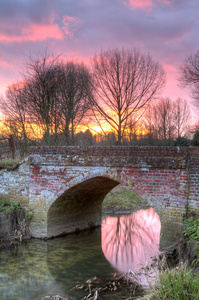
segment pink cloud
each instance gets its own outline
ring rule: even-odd
[[[47,23],[43,24],[35,23],[31,23],[26,26],[22,26],[21,24],[16,24],[16,28],[18,28],[18,32],[16,33],[12,30],[9,34],[2,31],[2,27],[1,29],[0,36],[0,42],[4,42],[8,43],[15,42],[32,41],[32,42],[45,40],[47,38],[51,38],[60,40],[66,38],[66,37],[71,38],[73,37],[74,33],[79,27],[82,23],[82,20],[76,17],[72,16],[65,16],[62,21],[63,25],[60,29],[59,25],[55,22],[56,17],[58,16],[52,14],[49,19]]]
[[[39,41],[44,40],[47,38],[63,39],[63,34],[58,25],[56,24],[31,24],[25,28],[22,28],[21,31],[20,35],[18,34],[6,34],[0,33],[0,41],[9,43],[12,42],[34,41]]]
[[[64,25],[62,28],[64,32],[67,37],[72,38],[73,36],[74,31],[75,31],[80,27],[83,22],[82,20],[77,17],[71,16],[65,16],[62,21]]]
[[[151,10],[156,4],[158,1],[160,4],[167,5],[172,5],[173,1],[174,0],[127,0],[129,1],[125,1],[124,4],[126,4],[130,6],[132,8],[138,9]]]
[[[168,64],[164,63],[163,66],[166,70],[166,71],[173,72],[177,72],[177,71],[176,67],[170,64]]]
[[[151,0],[128,0],[129,4],[132,8],[145,9],[151,9],[154,5],[153,1]]]

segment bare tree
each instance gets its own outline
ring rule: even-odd
[[[57,76],[58,68],[57,66],[58,58],[54,58],[49,56],[45,53],[41,58],[34,59],[30,57],[25,70],[23,74],[23,78],[25,83],[24,89],[26,93],[24,95],[27,107],[27,111],[33,122],[42,128],[44,135],[46,144],[50,144],[50,135],[54,134],[58,126],[58,119],[57,114],[58,110],[56,106],[56,99],[58,86],[57,81]]]
[[[148,107],[145,113],[143,123],[144,128],[147,133],[148,140],[150,144],[151,145],[152,145],[156,144],[157,140],[158,140],[160,131],[159,124],[159,120],[158,116],[157,109],[154,103],[151,103]]]
[[[187,101],[180,98],[178,98],[174,103],[175,124],[178,139],[181,135],[182,136],[185,131],[187,127],[191,117],[190,113],[189,106],[187,103]]]
[[[6,92],[5,97],[2,96],[0,100],[0,108],[5,118],[5,122],[4,126],[8,128],[9,132],[14,135],[14,137],[18,139],[19,141],[23,141],[24,145],[23,150],[25,152],[27,151],[28,135],[28,129],[30,129],[29,125],[28,127],[29,122],[29,118],[27,113],[26,104],[24,100],[24,87],[22,83],[17,83],[8,87],[7,91]]]
[[[199,114],[199,49],[195,54],[188,56],[181,65],[179,69],[180,69],[180,77],[179,79],[181,86],[191,88],[192,96],[195,101],[194,102],[198,112]]]
[[[104,120],[110,124],[113,129],[117,134],[118,144],[121,144],[122,138],[127,127],[129,118],[139,110],[143,109],[150,100],[155,98],[165,83],[165,74],[160,64],[152,60],[151,56],[149,54],[145,55],[138,50],[123,49],[121,50],[115,49],[113,50],[101,51],[100,55],[95,55],[92,60],[92,64],[94,84],[94,94],[92,94],[92,101],[97,111],[103,116]]]
[[[157,122],[158,122],[159,132],[159,138],[164,140],[164,144],[166,145],[167,144],[171,145],[171,142],[172,140],[175,136],[175,121],[174,106],[173,101],[169,98],[163,98],[156,106],[156,113],[158,117]]]
[[[144,121],[145,128],[148,132],[148,137],[150,140],[150,144],[159,143],[163,140],[163,144],[167,145],[167,144],[171,145],[173,139],[181,137],[185,133],[187,129],[188,123],[190,119],[189,107],[186,101],[179,98],[174,101],[169,98],[162,98],[159,102],[155,103],[155,102],[151,104],[145,114]]]
[[[61,118],[65,140],[67,144],[75,144],[74,135],[77,127],[82,121],[86,114],[90,109],[91,104],[88,97],[88,91],[90,91],[91,87],[90,83],[91,81],[90,75],[88,69],[82,64],[76,64],[73,62],[68,62],[60,64],[59,75],[59,91],[61,114]]]

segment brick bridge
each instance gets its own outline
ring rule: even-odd
[[[101,224],[101,206],[104,198],[108,192],[120,183],[129,187],[148,201],[149,205],[153,207],[159,215],[161,220],[180,222],[184,213],[189,210],[199,214],[199,147],[193,147],[108,147],[30,147],[28,160],[21,164],[18,170],[12,171],[1,171],[0,178],[2,185],[0,189],[0,197],[21,202],[21,205],[33,211],[34,215],[30,225],[33,236],[48,238],[97,226]]]

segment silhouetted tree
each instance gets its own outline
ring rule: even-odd
[[[91,92],[91,80],[89,72],[87,68],[82,64],[76,64],[73,62],[68,62],[66,63],[61,63],[59,67],[59,77],[58,81],[59,89],[60,107],[61,111],[61,120],[66,143],[69,144],[74,144],[74,137],[75,131],[77,127],[82,121],[90,109],[91,103],[88,98],[88,91]]]
[[[167,144],[171,145],[173,139],[182,137],[183,133],[184,134],[188,124],[188,121],[190,121],[190,116],[189,107],[186,101],[179,98],[174,101],[169,98],[162,98],[159,102],[151,104],[146,112],[144,121],[146,130],[148,131],[148,142],[152,145],[157,143],[159,144],[161,140],[164,141],[165,146]]]
[[[24,88],[25,92],[24,96],[25,98],[28,115],[31,117],[32,121],[41,127],[43,131],[45,138],[45,143],[50,144],[50,135],[54,134],[56,129],[58,128],[59,117],[57,115],[59,111],[57,108],[57,94],[58,84],[57,80],[58,74],[58,58],[50,57],[46,53],[40,58],[34,59],[30,57],[23,74],[24,84],[25,82]]]
[[[165,74],[160,64],[152,60],[152,57],[148,54],[143,54],[138,50],[123,49],[121,50],[115,49],[113,50],[101,51],[100,55],[95,55],[92,60],[92,64],[94,85],[94,96],[91,97],[96,110],[98,111],[105,121],[109,123],[117,135],[118,144],[121,144],[124,133],[128,125],[129,118],[139,110],[143,109],[149,101],[155,98],[165,83]]]
[[[29,123],[29,117],[27,113],[26,103],[24,100],[24,88],[23,84],[18,83],[10,86],[8,88],[5,94],[5,97],[2,96],[0,100],[0,109],[4,116],[5,120],[4,126],[8,129],[9,134],[12,134],[21,144],[23,141],[23,145],[22,150],[25,153],[21,153],[22,155],[27,152],[28,142],[28,133],[30,133],[28,129],[30,129],[28,125]]]
[[[188,56],[181,65],[180,68],[180,77],[179,79],[181,86],[191,88],[192,96],[195,101],[194,102],[198,112],[199,114],[199,49],[195,54]]]
[[[182,135],[186,129],[191,117],[188,103],[187,102],[187,101],[180,98],[178,98],[178,99],[174,101],[174,108],[175,120],[175,124],[177,135],[178,138],[182,136]]]

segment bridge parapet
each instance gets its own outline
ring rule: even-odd
[[[68,166],[96,166],[117,167],[140,168],[153,168],[176,169],[186,169],[187,152],[187,148],[171,147],[116,147],[79,147],[71,146],[69,147],[31,147],[29,154],[29,165],[55,165],[59,166],[63,165]]]

